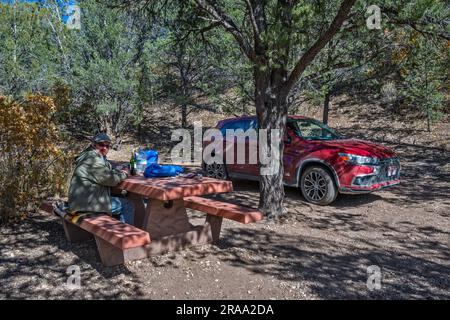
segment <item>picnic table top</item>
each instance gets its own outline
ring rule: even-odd
[[[165,201],[182,199],[189,196],[198,196],[216,193],[233,192],[232,182],[206,177],[201,177],[197,176],[192,178],[180,177],[146,178],[140,174],[135,176],[130,176],[118,185],[117,188],[121,190],[126,190],[152,199],[156,199]]]

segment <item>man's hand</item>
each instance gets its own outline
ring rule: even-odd
[[[128,175],[130,175],[130,172],[128,167],[126,166],[118,165],[114,168],[117,170],[125,173]]]

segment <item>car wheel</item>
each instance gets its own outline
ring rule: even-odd
[[[333,202],[337,196],[337,189],[335,184],[331,175],[328,171],[321,167],[317,166],[313,166],[306,169],[303,173],[301,177],[301,183],[300,185],[302,193],[304,197],[308,202],[313,203],[319,205],[327,205]]]
[[[213,162],[215,163],[208,164],[204,164],[204,170],[206,174],[206,176],[213,178],[224,180],[226,180],[228,176],[227,175],[225,164],[220,164]]]

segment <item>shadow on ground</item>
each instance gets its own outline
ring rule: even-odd
[[[7,299],[57,299],[61,298],[68,299],[119,299],[131,295],[137,297],[142,295],[137,277],[124,266],[106,268],[101,264],[94,241],[77,244],[70,243],[66,240],[62,226],[56,218],[43,216],[32,219],[25,222],[2,229],[0,233],[3,239],[9,239],[8,243],[2,243],[2,253],[0,259],[0,282],[2,286],[2,292],[0,296]],[[75,280],[71,281],[69,277],[75,273],[68,271],[68,266],[78,266],[81,276],[81,290],[70,290],[67,284],[76,284]]]
[[[234,268],[259,275],[269,283],[272,279],[305,285],[314,297],[332,299],[377,299],[386,298],[415,299],[450,299],[450,198],[449,152],[430,147],[405,144],[390,144],[400,155],[402,167],[402,184],[398,187],[366,195],[342,195],[329,207],[314,206],[305,202],[297,188],[286,188],[285,204],[289,214],[279,223],[265,221],[247,226],[226,220],[219,244],[203,250],[194,249],[169,255],[164,258],[152,258],[143,262],[143,267],[166,271],[170,268],[178,268],[179,259],[200,262],[213,256],[219,261]],[[37,216],[21,223],[0,229],[0,282],[2,286],[0,298],[13,299],[33,298],[40,299],[70,298],[79,299],[87,298],[112,299],[149,297],[145,287],[149,274],[123,266],[109,268],[102,265],[93,241],[80,244],[71,244],[65,238],[62,226],[55,217]],[[254,207],[258,206],[259,186],[257,182],[233,180],[235,192],[214,196],[220,199]],[[82,274],[82,289],[70,292],[65,285],[69,276],[66,269],[72,265],[78,265]],[[370,291],[367,286],[368,273],[367,266],[376,265],[381,269],[381,290]],[[195,213],[194,218],[204,218],[204,214]]]
[[[241,255],[239,250],[232,250],[221,259],[238,266],[244,266],[256,273],[260,273],[289,281],[306,282],[314,293],[322,298],[330,299],[387,298],[419,298],[446,299],[450,298],[450,275],[449,266],[418,257],[406,252],[413,252],[417,250],[433,252],[442,259],[450,259],[450,252],[448,246],[432,242],[422,242],[418,244],[404,244],[404,253],[376,248],[376,244],[370,242],[365,239],[357,239],[370,245],[370,249],[349,246],[343,247],[338,243],[324,239],[301,236],[293,236],[270,231],[259,230],[255,231],[242,228],[228,231],[218,247],[225,248],[246,248],[246,254]],[[366,285],[368,277],[367,267],[372,265],[380,266],[382,275],[382,290],[370,292]]]

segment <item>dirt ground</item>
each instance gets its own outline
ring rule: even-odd
[[[351,136],[362,137],[390,146],[399,154],[402,166],[402,183],[398,187],[366,195],[340,195],[332,205],[323,207],[306,204],[296,188],[286,188],[285,205],[289,213],[279,222],[264,221],[248,226],[224,219],[220,243],[214,246],[202,246],[134,262],[111,268],[102,266],[94,242],[71,244],[66,241],[62,227],[56,218],[40,212],[19,224],[12,225],[0,229],[0,299],[258,299],[450,299],[450,172],[449,125],[445,122],[435,127],[432,134],[426,133],[420,125],[411,126],[378,118],[363,122],[374,110],[352,115],[350,107],[336,108],[331,114],[331,126]],[[258,183],[234,180],[235,193],[216,196],[217,198],[253,206],[258,204]],[[81,289],[69,289],[66,284],[69,277],[67,267],[77,265],[81,273]],[[381,286],[372,290],[366,285],[371,274],[369,266],[377,266],[381,273]],[[158,141],[170,138],[170,129],[155,126],[154,134],[161,137]],[[126,160],[132,145],[125,142],[123,154],[113,154],[113,158]],[[190,211],[193,222],[202,222],[205,215]]]

